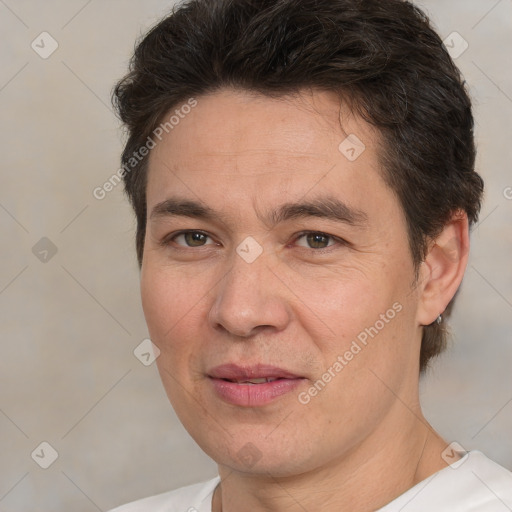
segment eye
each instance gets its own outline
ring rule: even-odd
[[[305,240],[305,243],[297,243],[297,245],[308,248],[313,249],[324,249],[333,245],[335,245],[336,239],[332,236],[324,233],[318,232],[309,232],[298,235],[297,242],[301,240]]]
[[[207,241],[210,237],[206,234],[202,232],[198,231],[184,231],[175,235],[168,239],[169,243],[171,240],[181,246],[190,247],[200,247],[212,244],[207,244]]]

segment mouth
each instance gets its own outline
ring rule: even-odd
[[[243,384],[254,385],[261,384],[269,382],[273,382],[277,380],[281,380],[278,378],[272,378],[265,377],[261,378],[257,378],[248,380],[239,380],[225,379],[221,379],[229,382],[233,382],[239,384]]]
[[[233,364],[225,364],[214,368],[208,373],[208,377],[213,387],[215,394],[224,401],[234,405],[245,407],[256,407],[266,405],[296,389],[306,378],[284,369],[272,366],[258,364],[249,366],[241,366]]]

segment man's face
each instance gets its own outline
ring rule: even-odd
[[[369,452],[382,449],[382,439],[392,440],[393,429],[413,413],[403,403],[414,403],[417,391],[420,332],[416,318],[419,293],[413,288],[414,269],[409,249],[405,219],[397,199],[381,178],[377,156],[378,133],[343,109],[334,95],[318,92],[276,99],[228,90],[197,98],[197,104],[157,145],[150,155],[147,194],[148,220],[141,279],[143,306],[151,338],[161,351],[157,364],[168,396],[184,426],[200,446],[218,463],[238,470],[283,475],[296,474],[326,465],[363,444]],[[355,134],[366,147],[359,146],[349,134]]]

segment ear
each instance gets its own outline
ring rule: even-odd
[[[439,235],[430,245],[425,261],[421,264],[419,278],[419,299],[417,315],[418,324],[424,326],[432,323],[442,314],[460,286],[467,264],[469,252],[469,230],[467,214],[461,211],[456,211]]]

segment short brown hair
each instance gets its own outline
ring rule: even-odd
[[[128,138],[121,158],[124,168],[170,110],[188,99],[226,87],[239,88],[277,97],[311,88],[335,92],[365,120],[378,128],[382,138],[380,157],[385,181],[395,192],[406,216],[411,254],[417,269],[425,257],[428,242],[439,234],[453,213],[461,210],[467,213],[471,225],[477,221],[483,192],[483,181],[474,169],[475,152],[471,103],[459,71],[424,13],[408,1],[396,0],[191,0],[181,5],[149,31],[136,47],[129,72],[115,87],[113,99],[119,115],[128,130]],[[145,156],[124,173],[125,190],[135,211],[137,222],[136,242],[138,261],[142,264],[146,223],[146,194],[147,160]],[[440,353],[446,345],[445,321],[424,327],[419,367],[424,371],[430,359]],[[449,316],[455,296],[443,316]]]

